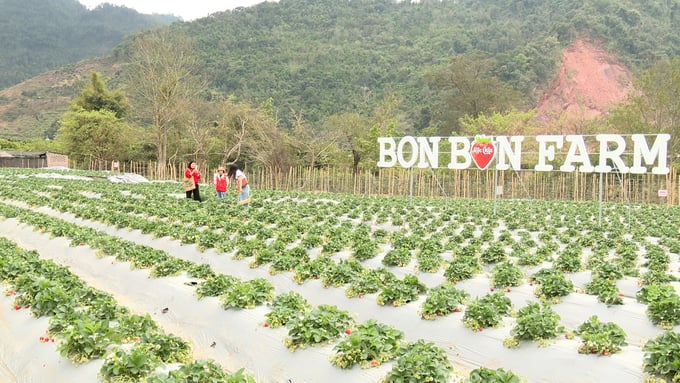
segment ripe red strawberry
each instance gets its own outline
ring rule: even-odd
[[[456,307],[454,310],[454,312],[460,312],[463,310],[459,307]]]
[[[619,293],[618,296],[623,297],[626,295],[623,293]]]
[[[491,292],[494,292],[494,288],[492,286],[490,289]]]
[[[345,332],[345,334],[350,335],[352,333],[351,329],[346,329]]]
[[[507,292],[511,292],[511,288],[507,288],[506,290]]]
[[[20,310],[21,309],[21,305],[15,305],[15,310]]]
[[[373,367],[375,367],[379,365],[379,362],[377,360],[373,359],[372,361],[371,359],[370,365]]]
[[[269,327],[269,326],[268,322],[264,322],[264,326],[263,324],[264,327]]]
[[[489,166],[495,155],[495,146],[490,137],[477,136],[474,143],[471,146],[470,152],[472,159],[480,170],[485,170]]]

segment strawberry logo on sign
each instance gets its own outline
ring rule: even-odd
[[[480,170],[485,170],[489,166],[495,155],[495,146],[490,137],[477,136],[474,143],[472,144],[470,152],[472,158],[475,163]]]

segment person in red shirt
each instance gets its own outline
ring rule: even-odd
[[[196,161],[190,161],[186,170],[185,171],[185,178],[193,178],[195,188],[191,190],[186,190],[186,198],[192,198],[197,201],[201,201],[199,190],[199,183],[201,178],[201,174],[197,167]]]
[[[213,183],[215,186],[217,197],[219,199],[225,198],[227,189],[229,185],[229,179],[225,173],[225,168],[220,166],[217,171],[214,175]]]

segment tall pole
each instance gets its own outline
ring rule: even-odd
[[[413,167],[411,167],[410,170],[409,190],[410,200],[410,204],[413,204],[413,198],[414,180],[414,176]]]
[[[599,209],[598,222],[598,226],[601,227],[602,225],[602,219],[603,201],[604,185],[603,178],[603,174],[605,173],[600,172],[599,175]]]

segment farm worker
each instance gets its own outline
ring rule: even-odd
[[[219,199],[223,199],[226,195],[226,191],[229,185],[229,179],[226,174],[224,167],[220,166],[217,171],[214,175],[213,183],[215,186],[217,197]]]
[[[246,208],[248,208],[251,201],[250,194],[250,189],[247,178],[242,170],[235,164],[230,164],[228,167],[227,176],[230,178],[235,180],[235,193],[238,193],[238,204]]]
[[[201,174],[197,167],[196,161],[190,161],[186,170],[184,174],[185,178],[192,178],[194,183],[194,188],[186,191],[186,198],[192,198],[197,201],[201,201],[199,190],[199,183],[201,178]]]

